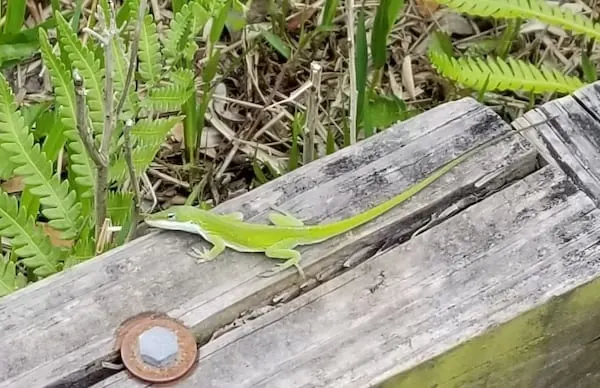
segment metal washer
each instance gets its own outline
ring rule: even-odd
[[[167,383],[185,376],[194,366],[196,362],[198,353],[197,345],[194,337],[187,328],[175,320],[163,314],[139,316],[135,322],[131,321],[126,324],[119,340],[121,357],[124,365],[132,374],[138,378],[148,382],[159,383]],[[138,338],[141,333],[155,326],[161,326],[171,330],[177,335],[179,348],[178,356],[174,363],[170,366],[162,368],[157,368],[146,364],[140,357],[138,347]]]

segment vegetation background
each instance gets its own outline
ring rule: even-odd
[[[440,104],[469,95],[478,99],[509,121],[537,105],[597,80],[600,28],[596,21],[600,12],[598,1],[492,0],[247,0],[0,0],[0,232],[3,254],[0,260],[0,297],[135,238],[143,214],[178,203],[211,207]]]

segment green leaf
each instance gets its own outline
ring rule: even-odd
[[[68,55],[73,67],[79,71],[84,81],[84,86],[86,93],[86,104],[89,110],[88,117],[91,119],[92,127],[95,133],[102,133],[104,124],[105,116],[103,98],[104,72],[99,60],[95,59],[93,53],[79,41],[77,35],[61,14],[57,12],[55,16],[57,20],[57,27],[60,32],[60,36],[62,44]]]
[[[166,37],[163,43],[163,52],[165,56],[167,65],[171,66],[177,63],[183,56],[183,49],[187,43],[191,12],[187,3],[182,7],[180,12],[176,13],[171,21],[166,33]]]
[[[107,205],[107,214],[110,218],[113,225],[117,225],[122,226],[127,220],[131,211],[133,204],[133,194],[126,192],[125,193],[119,192],[110,192],[108,196]]]
[[[13,292],[22,287],[26,284],[27,280],[22,274],[17,272],[16,264],[8,258],[6,258],[0,255],[0,297],[5,296]]]
[[[289,46],[278,36],[270,31],[266,30],[262,32],[262,33],[268,43],[280,53],[280,54],[288,60],[291,55],[291,50]]]
[[[569,30],[576,34],[583,34],[595,39],[600,39],[600,25],[585,16],[576,13],[568,9],[551,5],[544,0],[504,0],[500,1],[494,0],[436,0],[439,4],[448,6],[462,12],[477,16],[499,18],[504,18],[513,19],[517,18],[530,19],[536,19],[542,22]]]
[[[40,44],[42,56],[44,63],[48,69],[54,88],[57,109],[60,115],[60,118],[65,128],[65,135],[68,140],[68,153],[72,171],[76,174],[75,182],[80,186],[78,190],[83,199],[84,198],[93,196],[92,190],[95,186],[96,182],[95,175],[95,166],[88,154],[76,128],[76,107],[74,90],[72,77],[58,57],[52,54],[51,47],[49,43],[47,34],[44,30],[40,30]]]
[[[183,120],[183,116],[169,116],[171,117],[154,119],[146,118],[141,119],[132,127],[131,132],[132,137],[136,142],[140,142],[143,144],[153,144],[162,142],[174,126]]]
[[[148,95],[145,100],[142,101],[142,105],[146,108],[158,113],[162,113],[179,111],[181,107],[187,100],[193,91],[194,90],[185,85],[173,84],[171,85],[163,86],[150,89]]]
[[[404,4],[404,0],[381,0],[377,8],[374,22],[373,31],[371,37],[371,49],[374,69],[381,69],[385,64],[387,52],[387,39],[397,17]]]
[[[366,97],[368,66],[368,52],[365,22],[365,16],[363,10],[361,9],[358,14],[358,19],[356,35],[356,48],[355,57],[357,92],[357,116],[356,118],[357,128],[359,123],[361,123],[364,113],[364,108]],[[366,134],[367,138],[369,135],[367,132]]]
[[[43,277],[61,271],[60,263],[62,256],[62,252],[57,248],[52,246],[49,239],[40,228],[36,225],[33,216],[28,216],[25,208],[19,208],[16,198],[0,190],[0,236],[11,239],[11,244],[17,256],[23,258],[22,262],[28,267],[34,269],[34,274]]]
[[[139,73],[142,80],[145,81],[147,87],[155,84],[159,81],[162,63],[162,57],[158,37],[156,24],[154,23],[152,15],[145,15],[144,22],[141,26],[138,56],[139,60]]]
[[[58,175],[53,175],[52,164],[41,150],[39,144],[34,144],[32,135],[24,124],[24,119],[17,109],[12,92],[3,75],[0,72],[0,147],[11,154],[10,161],[17,166],[14,171],[15,175],[23,177],[24,184],[33,194],[39,198],[44,209],[42,213],[50,220],[49,225],[58,230],[62,231],[64,240],[73,238],[77,232],[81,205],[77,202],[75,193],[71,191],[66,181],[61,183]]]
[[[231,0],[226,0],[219,11],[216,18],[213,19],[209,36],[209,41],[214,45],[219,39],[221,35],[225,25],[229,11],[232,7]]]
[[[365,119],[373,129],[385,129],[400,121],[406,120],[407,116],[407,109],[405,103],[394,95],[387,96],[383,95],[377,95],[373,100],[369,102],[366,112]]]
[[[594,83],[597,79],[597,73],[595,64],[592,62],[588,53],[586,50],[582,50],[582,56],[581,61],[582,69],[585,81],[589,83]]]
[[[7,34],[18,32],[22,27],[25,20],[26,0],[7,0],[5,20],[4,33]]]
[[[331,26],[336,13],[338,4],[338,0],[325,0],[325,5],[323,9],[323,13],[322,24],[318,27],[326,27]]]
[[[161,145],[161,142],[157,143],[151,144],[139,144],[132,150],[132,159],[135,170],[138,175],[146,171],[146,170],[155,157]],[[111,164],[109,168],[109,181],[121,184],[129,177],[127,166],[125,159],[122,155],[119,155]]]
[[[483,86],[488,83],[487,89],[503,91],[509,90],[516,91],[525,91],[535,93],[571,93],[584,85],[578,78],[566,76],[560,72],[543,65],[537,66],[527,62],[510,58],[506,61],[500,58],[473,58],[467,57],[455,58],[447,55],[438,49],[439,45],[436,41],[437,33],[432,39],[428,52],[428,56],[433,66],[444,76],[458,83],[476,90],[482,90]]]

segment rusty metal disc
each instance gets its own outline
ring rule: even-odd
[[[148,382],[157,383],[167,383],[185,376],[194,366],[196,362],[198,351],[196,342],[194,337],[186,327],[174,319],[164,314],[152,314],[148,315],[142,315],[133,320],[128,322],[121,328],[121,334],[116,342],[120,343],[120,352],[123,363],[129,372],[138,378]],[[171,365],[164,367],[155,367],[144,362],[139,353],[138,338],[143,332],[157,326],[160,326],[171,330],[177,335],[179,349],[177,357]]]

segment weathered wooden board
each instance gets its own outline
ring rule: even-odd
[[[200,348],[199,366],[189,378],[178,383],[177,387],[229,388],[295,387],[367,387],[436,355],[568,290],[569,286],[592,280],[600,271],[600,210],[559,171],[548,166],[403,244],[362,264],[322,286]],[[593,340],[591,332],[570,342],[554,342],[548,352],[535,346],[537,340],[549,340],[544,335],[556,321],[551,310],[540,316],[527,320],[513,330],[505,331],[480,347],[473,347],[448,360],[435,372],[426,371],[396,381],[398,387],[450,387],[480,386],[527,387],[545,387],[538,372],[549,361],[560,361],[561,347]],[[587,309],[577,305],[586,299],[574,298],[560,312],[562,321],[575,322],[586,316]],[[134,387],[140,384],[124,375],[108,379],[96,387]],[[599,359],[592,364],[600,367]]]
[[[101,360],[115,360],[113,349],[115,329],[126,319],[143,311],[158,310],[180,319],[191,328],[202,345],[217,330],[236,319],[240,313],[255,310],[270,303],[275,296],[293,297],[301,287],[308,289],[333,276],[345,265],[357,265],[385,247],[395,247],[428,222],[430,216],[472,195],[482,195],[505,180],[527,174],[535,166],[535,152],[519,142],[518,138],[511,138],[484,150],[408,202],[360,229],[318,245],[301,249],[305,271],[312,280],[302,285],[293,270],[271,278],[257,278],[257,274],[271,267],[275,262],[260,255],[240,254],[230,251],[220,260],[199,265],[185,253],[192,244],[198,244],[198,237],[176,232],[154,233],[4,298],[0,299],[0,371],[1,387],[87,386],[115,372],[101,367]],[[311,164],[258,189],[221,205],[215,210],[221,212],[242,211],[247,219],[261,221],[271,204],[286,209],[310,223],[343,218],[397,194],[458,154],[506,131],[508,127],[490,110],[468,98],[437,108],[391,129],[366,141]],[[266,343],[258,347],[268,353],[272,343]]]
[[[525,120],[539,122],[540,115],[557,116],[555,120],[539,126],[541,145],[552,162],[399,246],[394,247],[279,308],[201,347],[200,365],[189,378],[177,384],[181,387],[365,387],[379,384],[384,387],[597,387],[600,383],[600,340],[600,218],[600,210],[588,193],[595,193],[585,184],[597,181],[599,172],[597,140],[600,123],[581,103],[586,99],[562,98],[526,115]],[[120,373],[105,380],[94,387],[133,387],[141,384]],[[593,88],[578,93],[594,101]]]

